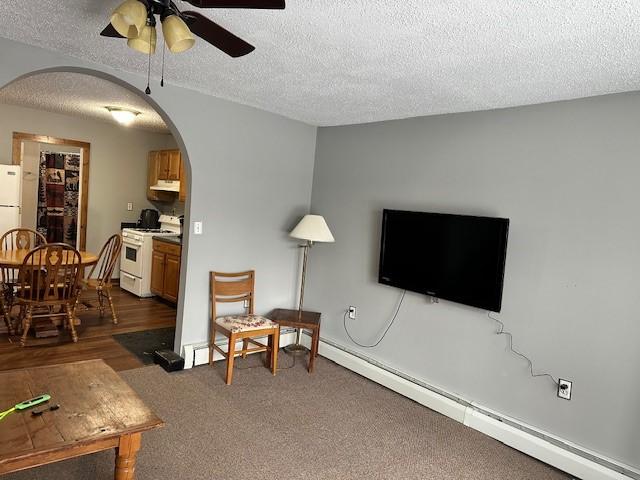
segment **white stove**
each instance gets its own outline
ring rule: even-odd
[[[126,228],[122,230],[123,246],[121,254],[120,277],[120,287],[140,297],[149,297],[153,296],[150,290],[153,247],[153,236],[175,236],[181,234],[181,226],[179,217],[165,215],[161,215],[159,219],[160,223],[160,229]]]

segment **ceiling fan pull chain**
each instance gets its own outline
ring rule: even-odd
[[[152,47],[150,43],[149,47],[148,62],[148,71],[147,86],[145,90],[145,94],[149,95],[151,94],[150,83],[150,79],[151,59],[151,53]]]
[[[162,61],[162,69],[161,80],[160,84],[162,88],[164,85],[164,78],[165,58],[165,53],[166,43],[167,42],[163,41]]]

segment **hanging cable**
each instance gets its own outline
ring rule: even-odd
[[[163,87],[164,85],[164,78],[165,58],[165,53],[166,43],[163,39],[162,60],[161,79],[160,86]]]
[[[495,333],[498,335],[506,335],[509,339],[509,350],[518,356],[522,358],[527,361],[529,370],[531,377],[535,378],[540,377],[547,377],[553,381],[554,385],[558,386],[559,381],[554,378],[551,374],[547,373],[534,373],[533,368],[533,364],[531,360],[525,355],[518,351],[513,348],[513,337],[511,333],[505,330],[505,326],[503,322],[496,318],[491,316],[491,312],[487,312],[487,317],[499,324],[499,330]]]
[[[346,333],[350,340],[357,345],[364,348],[373,348],[380,344],[393,324],[399,312],[406,294],[406,290],[404,289],[395,312],[391,321],[378,341],[370,345],[362,344],[357,341],[352,337],[347,328],[346,321],[348,310],[346,310],[343,316],[343,326]]]
[[[148,72],[147,85],[145,91],[146,94],[149,95],[151,94],[150,83],[150,79],[151,61],[151,57],[152,45],[150,41],[149,43],[148,64]]]

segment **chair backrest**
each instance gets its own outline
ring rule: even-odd
[[[36,247],[27,254],[20,268],[16,296],[24,301],[48,304],[73,303],[79,291],[79,279],[82,266],[80,253],[70,245],[62,243],[54,243]]]
[[[40,245],[46,244],[46,238],[38,232],[30,229],[22,228],[18,228],[7,231],[0,238],[0,250],[8,251],[9,250],[20,250],[18,249],[30,250]],[[15,284],[18,280],[18,269],[5,267],[0,269],[0,282],[7,284]]]
[[[25,249],[30,250],[36,247],[47,243],[46,238],[38,232],[27,228],[17,228],[8,231],[0,237],[0,250],[10,250]]]
[[[251,316],[254,312],[254,296],[255,274],[254,270],[234,273],[210,272],[211,294],[211,304],[212,318],[216,319],[216,303],[246,302],[246,312]]]
[[[100,285],[105,285],[110,283],[112,274],[120,254],[122,246],[122,238],[120,234],[115,234],[109,238],[103,246],[100,252],[98,261],[91,269],[89,273],[89,278],[97,278]]]

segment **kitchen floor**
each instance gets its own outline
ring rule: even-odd
[[[113,297],[119,320],[118,326],[112,324],[109,310],[105,311],[105,316],[101,319],[96,307],[97,301],[89,294],[81,299],[95,306],[86,310],[79,310],[77,314],[82,323],[77,328],[79,339],[77,344],[72,343],[68,334],[64,332],[58,337],[51,339],[36,339],[31,332],[26,347],[21,348],[17,337],[9,337],[5,334],[0,335],[0,370],[6,370],[100,358],[116,370],[126,370],[143,366],[142,362],[113,338],[114,334],[126,333],[171,327],[176,325],[176,309],[169,304],[152,298],[141,299],[118,288],[113,288]]]

